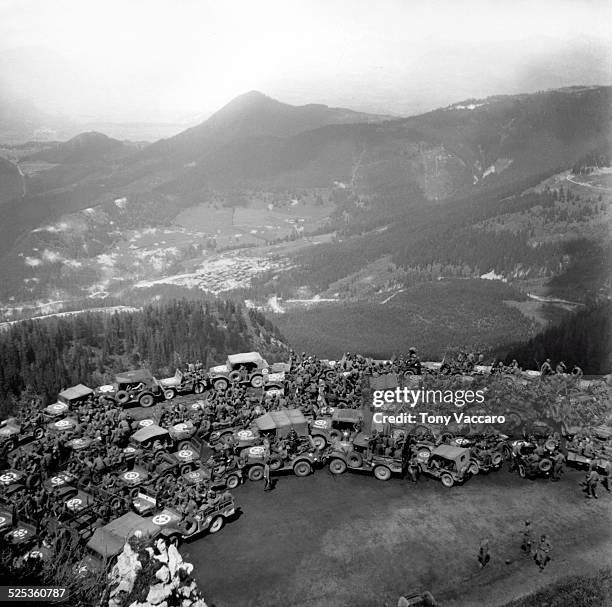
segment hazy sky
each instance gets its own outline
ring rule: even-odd
[[[207,114],[239,94],[254,88],[290,103],[316,102],[405,113],[473,96],[578,83],[610,81],[612,2],[605,0],[216,0],[0,0],[0,84],[11,94],[29,98],[43,109],[99,119],[126,120],[171,119],[196,113]]]

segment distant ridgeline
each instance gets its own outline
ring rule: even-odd
[[[25,394],[40,395],[46,403],[54,398],[61,389],[81,382],[93,386],[105,384],[116,371],[148,366],[154,373],[169,374],[188,361],[200,360],[207,367],[223,361],[229,353],[257,349],[272,360],[286,350],[279,331],[260,313],[229,301],[199,302],[182,300],[146,307],[140,311],[109,314],[92,312],[64,318],[52,318],[42,321],[23,321],[0,333],[0,413],[7,413],[17,398]]]

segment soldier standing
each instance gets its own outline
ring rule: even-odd
[[[596,491],[599,480],[599,475],[596,470],[595,465],[591,464],[590,469],[586,476],[586,481],[587,499],[592,499],[590,498],[598,499],[598,496],[596,495]]]
[[[551,480],[554,481],[559,481],[561,473],[563,472],[564,466],[566,459],[562,452],[559,451],[556,455],[553,456],[553,466]]]
[[[272,486],[270,474],[270,469],[269,460],[266,459],[265,463],[264,464],[264,479],[265,483],[264,487],[264,491],[268,491],[272,489]]]
[[[524,529],[522,535],[521,551],[528,556],[531,554],[532,542],[532,535],[531,522],[527,519],[524,524]]]
[[[487,565],[490,560],[490,554],[489,539],[490,538],[486,537],[481,540],[479,549],[478,560],[481,568]]]
[[[552,547],[551,543],[545,534],[543,534],[540,539],[538,546],[534,555],[534,560],[539,567],[541,571],[543,571],[548,562],[551,560],[550,554]]]

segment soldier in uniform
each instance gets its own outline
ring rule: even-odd
[[[596,495],[596,491],[600,478],[598,473],[597,473],[595,465],[591,463],[590,469],[586,475],[586,487],[587,499],[592,499],[590,498],[598,499],[598,496]]]
[[[522,535],[521,551],[527,555],[527,556],[531,554],[532,542],[532,535],[531,522],[527,519],[524,524],[525,525],[523,530]]]
[[[540,372],[542,376],[546,376],[554,374],[554,372],[551,365],[551,359],[547,358],[540,368]]]
[[[480,567],[482,568],[487,565],[490,560],[490,552],[489,539],[490,538],[486,537],[481,540],[479,550],[478,559]]]
[[[264,465],[264,479],[265,483],[264,487],[264,491],[268,491],[272,489],[272,484],[270,474],[270,468],[269,461],[270,460],[266,459]]]
[[[545,534],[543,534],[537,547],[534,556],[534,560],[539,567],[541,571],[543,571],[548,562],[551,560],[550,554],[552,547],[551,543]]]
[[[564,466],[566,459],[562,452],[560,450],[557,454],[552,456],[553,462],[553,466],[551,478],[552,481],[556,481],[560,480],[560,476],[564,469]]]
[[[558,363],[556,367],[556,373],[562,375],[563,375],[567,373],[567,369],[565,363],[562,361]]]

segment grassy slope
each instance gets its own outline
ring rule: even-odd
[[[504,300],[523,298],[519,293],[500,283],[478,280],[449,280],[418,285],[398,295],[386,304],[358,303],[343,305],[322,305],[306,310],[293,310],[283,315],[275,316],[273,320],[294,348],[329,357],[336,357],[348,350],[383,357],[389,356],[395,352],[405,352],[410,345],[416,345],[424,356],[439,357],[450,344],[476,348],[499,347],[510,334],[517,341],[527,339],[536,326],[518,311],[503,304]]]

